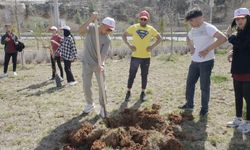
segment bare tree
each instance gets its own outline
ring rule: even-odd
[[[160,11],[160,16],[162,19],[164,15],[167,15],[168,19],[168,23],[170,27],[170,31],[171,41],[170,52],[172,56],[173,52],[173,48],[174,44],[173,37],[173,27],[175,22],[176,6],[176,0],[158,0],[158,4]]]
[[[15,0],[14,13],[16,25],[17,33],[18,38],[20,39],[21,35],[20,34],[20,27],[19,18],[20,12],[18,12],[18,5],[17,0]],[[21,59],[22,69],[24,66],[24,51],[22,51],[21,54]]]

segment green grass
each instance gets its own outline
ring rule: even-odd
[[[215,49],[215,54],[218,55],[225,55],[229,52],[227,50],[223,49],[217,49],[216,51]]]
[[[211,79],[214,83],[219,84],[225,82],[229,80],[227,76],[221,75],[212,75]]]
[[[169,54],[163,54],[156,57],[156,59],[157,59],[164,62],[174,62],[178,61],[178,56],[179,58],[178,54],[171,54],[173,55]]]

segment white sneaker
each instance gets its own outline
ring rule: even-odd
[[[73,81],[68,83],[71,87],[72,86],[77,84],[77,81]]]
[[[83,112],[84,113],[89,113],[93,111],[95,107],[95,105],[94,104],[90,105],[92,104],[87,104],[84,109]]]
[[[17,76],[17,73],[15,72],[12,73],[14,74],[12,75]]]
[[[105,115],[104,108],[101,106],[100,108],[99,115],[103,118],[108,117],[106,116]],[[106,115],[107,115],[107,114],[106,113]]]
[[[244,120],[240,117],[236,117],[231,121],[227,122],[227,127],[234,128],[238,127],[239,126],[244,123]]]
[[[1,75],[0,76],[2,78],[9,76],[7,75],[9,74],[5,73]]]
[[[245,133],[246,133],[250,131],[250,121],[246,121],[242,124],[238,126],[240,127],[237,128],[240,132]]]

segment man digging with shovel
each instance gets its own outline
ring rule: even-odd
[[[99,88],[99,101],[101,106],[99,115],[104,118],[106,117],[106,111],[105,102],[106,98],[104,80],[104,64],[106,56],[107,56],[111,41],[109,34],[115,29],[115,21],[113,18],[107,17],[103,19],[101,25],[97,27],[97,15],[98,15],[95,11],[90,18],[79,28],[81,34],[82,34],[86,33],[86,37],[84,41],[83,64],[83,68],[82,72],[83,78],[83,86],[85,98],[87,103],[83,111],[83,113],[89,113],[94,110],[95,106],[92,97],[92,93],[91,89],[92,83],[92,78],[94,72],[95,74]],[[91,22],[96,21],[95,25]]]

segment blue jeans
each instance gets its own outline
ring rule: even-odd
[[[210,97],[210,78],[211,74],[214,64],[214,60],[208,60],[210,61],[202,62],[194,62],[192,61],[189,67],[189,69],[186,86],[186,96],[187,106],[193,108],[194,106],[194,101],[195,87],[196,83],[200,77],[201,98],[201,111],[206,112],[208,111],[208,105]]]

